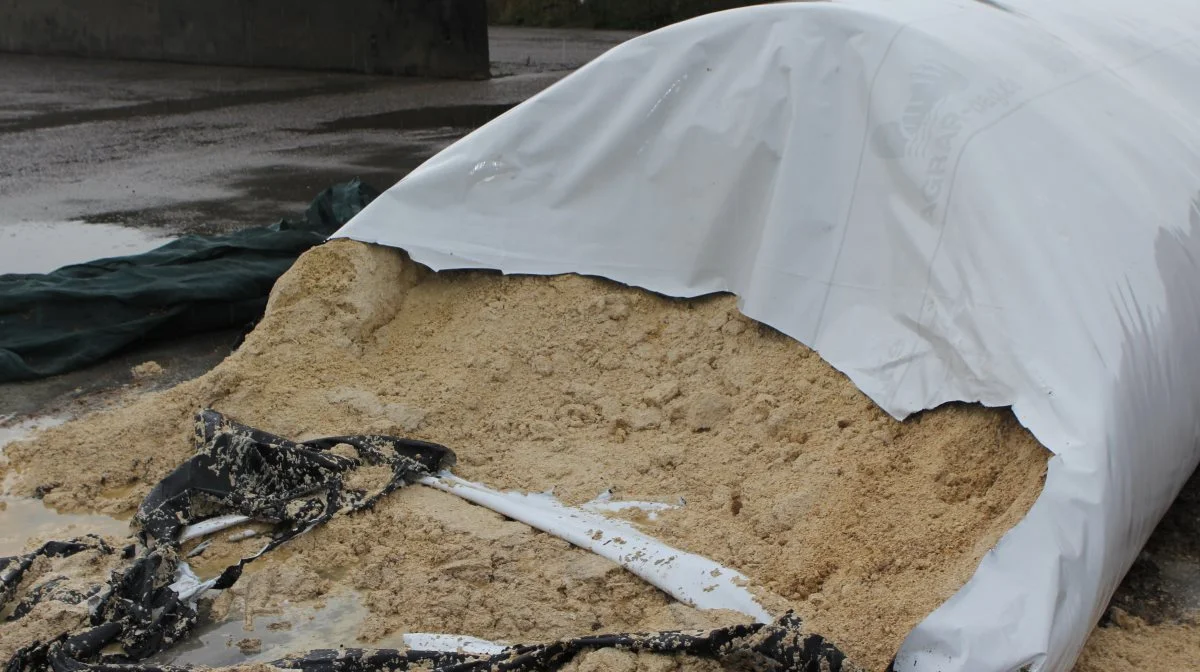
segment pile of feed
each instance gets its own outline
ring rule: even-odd
[[[248,425],[296,439],[351,433],[385,433],[440,442],[458,453],[457,475],[498,488],[553,492],[568,504],[579,504],[610,488],[618,498],[686,503],[682,507],[634,522],[669,544],[707,556],[747,574],[768,610],[792,609],[866,669],[882,669],[911,628],[967,581],[984,553],[1025,514],[1041,489],[1048,452],[1004,410],[952,404],[900,423],[888,417],[839,373],[798,342],[741,316],[729,295],[681,301],[583,276],[509,277],[484,272],[430,273],[396,250],[337,240],[308,252],[275,286],[266,317],[237,352],[206,376],[62,426],[7,449],[19,495],[43,494],[45,503],[61,510],[129,514],[152,485],[192,454],[193,413],[208,406]],[[488,639],[523,642],[604,632],[717,626],[746,620],[737,614],[688,609],[606,560],[433,489],[409,486],[370,510],[339,518],[273,552],[269,571],[250,572],[214,609],[268,614],[285,602],[314,601],[353,588],[373,615],[356,635],[363,646],[402,632],[454,632]],[[573,662],[579,669],[661,669],[614,651]]]
[[[1111,622],[1093,631],[1074,668],[1074,672],[1141,672],[1145,670],[1167,670],[1183,672],[1196,669],[1200,662],[1200,623],[1163,623],[1151,625],[1141,619],[1113,609]]]

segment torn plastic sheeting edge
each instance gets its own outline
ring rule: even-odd
[[[220,576],[205,580],[201,580],[186,561],[180,561],[176,569],[175,581],[168,586],[177,594],[180,600],[187,602],[196,599],[214,585]]]
[[[616,563],[679,601],[700,609],[729,609],[749,616],[759,623],[771,623],[774,619],[743,586],[749,583],[747,577],[708,558],[676,549],[640,532],[631,525],[579,509],[565,506],[550,495],[499,491],[459,478],[448,472],[443,472],[436,477],[423,477],[418,482],[456,496],[555,536]]]

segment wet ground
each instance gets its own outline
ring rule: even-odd
[[[366,76],[0,55],[0,273],[39,272],[93,258],[139,252],[183,233],[228,231],[268,223],[299,212],[320,189],[357,176],[383,189],[465,133],[537,92],[632,34],[628,33],[494,28],[491,36],[494,79],[481,82],[439,82]],[[45,424],[118,402],[126,396],[167,387],[205,372],[229,353],[238,333],[218,332],[128,352],[90,369],[31,383],[0,385],[0,446]],[[1190,481],[1115,596],[1114,604],[1153,623],[1188,618],[1200,609],[1200,475]],[[122,521],[60,518],[34,501],[0,500],[0,556],[12,552],[26,537],[59,524],[121,528]],[[210,664],[263,657],[288,636],[285,630],[246,635],[239,623],[211,624],[200,641],[221,652]],[[361,610],[351,596],[331,602],[318,622],[359,619]],[[232,643],[233,636],[263,638],[263,656],[242,654]],[[137,380],[129,369],[151,359],[164,367],[163,375]],[[198,660],[197,653],[183,650],[179,661]],[[331,637],[316,625],[310,634],[317,639]],[[309,632],[296,617],[297,632]]]
[[[491,32],[495,77],[488,81],[435,81],[355,75],[0,55],[0,237],[18,223],[100,222],[172,232],[225,230],[269,222],[299,209],[323,186],[357,176],[384,189],[452,140],[544,88],[632,33],[496,29]],[[2,246],[0,271],[10,271],[13,247]]]
[[[1200,620],[1200,471],[1197,470],[1157,528],[1124,580],[1113,599],[1111,604],[1154,624]]]
[[[153,658],[150,662],[181,665],[227,666],[236,664],[273,661],[293,652],[326,647],[335,642],[353,642],[370,614],[357,593],[347,592],[324,598],[318,606],[306,605],[284,607],[280,613],[260,616],[251,620],[247,629],[247,620],[241,613],[233,613],[218,622],[209,622],[199,627],[188,641]],[[370,645],[375,648],[404,648],[403,634],[395,634]],[[254,647],[237,646],[248,639],[258,641]]]
[[[267,224],[297,213],[324,187],[358,177],[383,190],[445,146],[542,89],[633,33],[492,29],[493,78],[489,81],[437,81],[357,75],[0,55],[0,273],[44,272],[71,263],[144,251],[181,234],[221,232]],[[237,334],[228,332],[142,349],[88,370],[33,383],[0,386],[0,420],[7,415],[86,408],[108,403],[125,392],[169,384],[205,371],[226,355]],[[133,385],[129,367],[152,359],[164,366],[166,375],[152,383]]]
[[[28,221],[0,228],[0,260],[6,273],[45,273],[64,266],[93,260],[97,248],[112,256],[139,254],[155,248],[172,239],[170,233],[103,223],[81,225],[77,222],[50,222]]]

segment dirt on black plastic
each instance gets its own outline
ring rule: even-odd
[[[15,604],[0,635],[0,645],[8,655],[10,672],[86,667],[102,663],[136,663],[189,639],[200,615],[195,596],[208,591],[225,591],[237,585],[247,564],[338,516],[364,509],[396,489],[454,465],[454,453],[437,444],[375,435],[342,436],[299,443],[236,423],[211,410],[203,410],[195,418],[196,454],[161,480],[143,500],[133,521],[138,540],[123,547],[94,535],[50,541],[22,555],[0,558],[0,609]],[[272,525],[258,550],[236,558],[204,585],[189,565],[178,542],[189,525],[235,515]],[[359,480],[366,490],[353,483],[360,467],[371,471],[370,477]],[[275,594],[299,596],[298,584]],[[187,553],[194,558],[207,550],[196,546]],[[243,530],[226,539],[244,540]],[[79,565],[77,560],[90,558],[90,564]],[[308,590],[321,590],[308,580]],[[57,565],[76,562],[74,569]]]

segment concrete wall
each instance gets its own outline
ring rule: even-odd
[[[563,26],[615,29],[650,30],[707,13],[744,6],[777,1],[773,0],[487,0],[490,23],[505,25],[548,26],[552,27]]]
[[[228,65],[355,71],[385,74],[469,78],[488,77],[489,66],[485,0],[0,0],[0,51]]]

